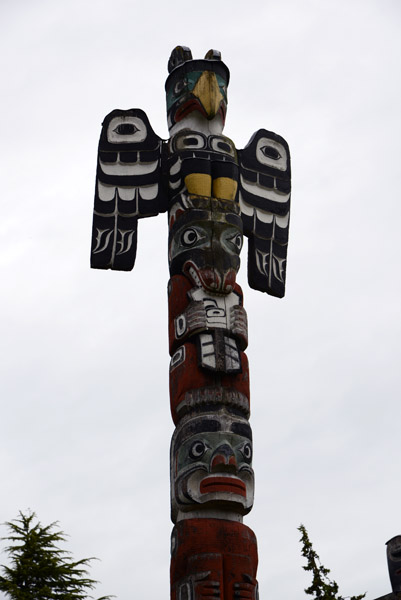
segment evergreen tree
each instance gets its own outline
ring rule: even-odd
[[[303,566],[304,570],[312,572],[313,579],[311,585],[304,590],[306,594],[314,596],[315,599],[324,600],[345,600],[343,596],[339,595],[338,591],[339,589],[338,585],[335,581],[331,581],[328,576],[330,570],[324,567],[320,562],[320,560],[311,543],[306,529],[302,524],[298,529],[302,535],[300,541],[302,544],[302,554],[307,560],[307,565]],[[362,600],[366,594],[362,594],[357,596],[351,596],[349,600]]]
[[[85,558],[78,561],[73,561],[69,552],[58,547],[58,543],[66,540],[64,533],[58,529],[57,522],[43,527],[39,521],[33,522],[37,519],[34,512],[26,515],[19,511],[19,518],[6,523],[11,535],[1,538],[12,543],[4,549],[10,559],[10,566],[1,565],[0,588],[10,600],[84,600],[92,597],[87,595],[88,591],[93,589],[97,581],[89,578],[87,568],[93,558]],[[103,596],[100,600],[109,600],[111,596]]]

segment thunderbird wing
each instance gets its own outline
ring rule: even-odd
[[[135,264],[137,237],[137,223],[139,218],[156,215],[167,210],[167,195],[162,183],[162,165],[163,141],[154,132],[144,111],[139,109],[121,110],[117,109],[108,114],[104,119],[99,143],[93,221],[91,257],[91,267],[97,268],[129,271]]]
[[[238,152],[240,168],[239,199],[245,235],[249,238],[248,247],[248,282],[251,287],[277,297],[283,297],[285,293],[286,262],[289,225],[291,181],[290,156],[287,142],[277,134],[261,129],[254,134],[246,147]]]

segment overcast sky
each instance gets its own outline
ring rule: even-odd
[[[203,3],[123,0],[2,0],[0,11],[2,217],[0,221],[1,309],[1,352],[0,521],[12,520],[20,510],[34,509],[44,525],[56,520],[70,536],[68,547],[76,557],[98,556],[91,575],[101,581],[96,594],[115,594],[119,600],[169,598],[169,446],[174,427],[169,413],[167,315],[167,225],[165,215],[140,221],[137,262],[132,274],[89,270],[89,256],[97,146],[103,117],[114,108],[143,108],[158,136],[167,137],[164,86],[170,52],[178,44],[191,46],[194,58],[202,58],[209,48],[218,48],[231,72],[226,133],[242,149],[256,129],[266,128],[287,138],[292,154],[293,188],[286,298],[280,301],[247,287],[245,249],[240,277],[249,319],[249,350],[256,486],[254,510],[243,521],[255,531],[259,547],[260,599],[299,600],[311,578],[302,570],[298,526],[302,522],[344,596],[366,592],[369,600],[390,592],[384,542],[401,531],[400,514],[400,179],[401,5],[400,0],[234,0]]]

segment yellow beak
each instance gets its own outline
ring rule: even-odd
[[[224,99],[220,91],[215,73],[211,71],[204,71],[197,82],[192,92],[192,94],[198,98],[206,112],[207,116],[209,120],[215,117],[219,110],[221,103]]]

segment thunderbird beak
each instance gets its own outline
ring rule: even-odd
[[[208,119],[211,120],[217,115],[224,101],[223,95],[221,94],[215,73],[211,71],[204,71],[197,82],[192,92],[193,95],[198,98],[204,109]]]

